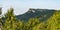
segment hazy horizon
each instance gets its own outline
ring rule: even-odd
[[[40,8],[45,9],[60,9],[60,0],[0,0],[0,7],[2,7],[2,10],[4,14],[6,12],[8,8],[13,7],[14,9],[14,11],[16,15],[21,14],[22,14],[28,11],[29,8],[38,8],[42,9]]]

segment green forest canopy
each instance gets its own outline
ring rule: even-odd
[[[11,8],[7,12],[6,14],[4,14],[4,16],[2,18],[0,18],[0,24],[3,24],[1,25],[2,27],[1,28],[2,28],[2,30],[60,30],[60,11],[57,10],[54,13],[47,21],[43,22],[41,22],[39,18],[30,18],[28,22],[24,22],[24,21],[19,20],[15,16],[13,11],[15,9]],[[7,17],[4,19],[4,16]],[[4,19],[4,20],[3,20]]]

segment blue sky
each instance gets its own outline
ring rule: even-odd
[[[49,9],[60,9],[60,0],[0,0],[0,7],[2,7],[2,10],[4,14],[6,12],[8,8],[13,7],[14,8],[14,12],[16,15],[21,14],[22,14],[28,11],[29,8],[36,8]]]

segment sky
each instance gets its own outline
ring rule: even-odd
[[[12,7],[14,8],[14,12],[16,15],[23,14],[29,10],[29,8],[38,8],[42,9],[40,8],[45,9],[60,9],[60,0],[0,0],[0,7],[2,7],[3,14],[6,13],[9,8]]]

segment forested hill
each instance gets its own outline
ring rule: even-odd
[[[42,21],[46,20],[50,17],[52,16],[55,11],[56,10],[50,9],[36,9],[30,8],[27,12],[21,15],[15,16],[18,18],[16,19],[20,19],[23,20],[28,21],[28,19],[37,17],[38,18]]]
[[[1,26],[2,30],[60,30],[60,10],[48,10],[48,9],[29,9],[29,11],[24,14],[21,15],[15,16],[14,12],[13,12],[14,9],[12,8],[9,9],[9,11],[8,10],[6,14],[4,14],[4,17],[3,16],[0,18],[0,24],[2,27]],[[25,22],[26,20],[27,22]],[[3,20],[3,19],[5,19]],[[22,19],[20,20],[20,19]],[[21,21],[22,20],[22,21]],[[41,21],[40,21],[41,20]],[[47,21],[46,20],[47,20]],[[43,21],[43,22],[42,22]]]

